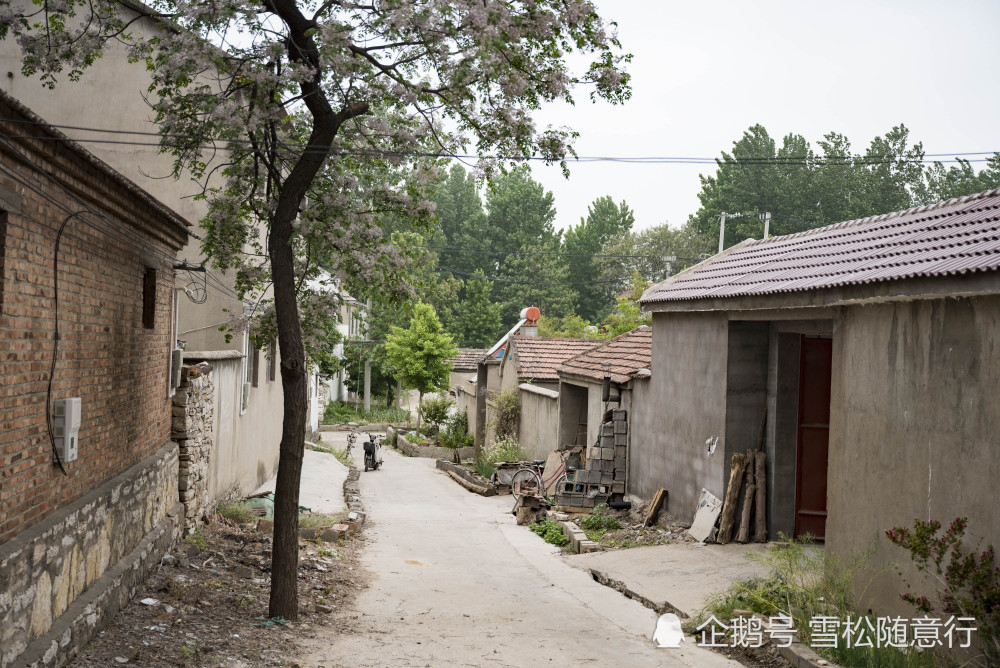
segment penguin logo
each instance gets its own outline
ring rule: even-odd
[[[659,616],[653,636],[653,640],[658,648],[678,648],[683,638],[683,633],[680,620],[676,614],[670,613],[666,613]]]

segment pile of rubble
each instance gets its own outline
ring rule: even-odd
[[[605,420],[601,426],[599,443],[591,447],[585,458],[585,468],[568,474],[567,479],[556,491],[556,501],[559,506],[575,508],[592,508],[600,504],[605,504],[612,500],[620,500],[624,496],[627,466],[628,423],[626,410],[616,409],[605,414]]]

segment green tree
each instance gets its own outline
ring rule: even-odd
[[[464,295],[451,328],[447,328],[462,345],[469,347],[490,347],[503,332],[500,305],[493,302],[491,298],[492,286],[481,270],[477,270],[474,275],[466,280],[463,291]]]
[[[663,224],[637,232],[623,232],[610,239],[601,249],[602,259],[600,279],[610,302],[616,300],[622,292],[628,288],[636,274],[651,283],[659,281],[701,261],[702,257],[715,253],[715,246],[697,233],[693,225],[687,224],[679,229],[671,228],[667,223]]]
[[[562,317],[552,316],[541,316],[538,323],[538,330],[539,336],[546,337],[573,338],[598,338],[597,329],[579,315],[569,314]]]
[[[609,195],[597,199],[588,208],[588,216],[577,226],[572,226],[563,234],[563,246],[568,266],[568,276],[577,295],[576,312],[585,319],[598,320],[610,307],[609,295],[601,282],[603,258],[593,256],[600,254],[602,247],[613,237],[630,231],[634,222],[634,214],[624,201],[617,205]]]
[[[451,367],[447,361],[459,352],[450,336],[442,331],[441,325],[431,305],[420,303],[415,306],[408,328],[392,327],[392,331],[385,343],[386,356],[404,387],[417,390],[422,402],[424,393],[446,389]],[[418,411],[417,431],[420,429],[420,412]]]
[[[957,158],[957,164],[947,168],[940,162],[936,162],[925,170],[925,186],[920,198],[923,205],[942,200],[969,195],[1000,187],[1000,153],[996,153],[987,160],[986,167],[977,173],[969,161]]]
[[[436,205],[436,213],[441,233],[443,250],[437,251],[443,266],[462,275],[469,275],[478,270],[492,274],[493,268],[486,265],[490,258],[476,251],[484,248],[484,239],[488,238],[488,226],[479,191],[474,180],[459,163],[454,163],[434,192],[433,199]]]
[[[383,212],[399,210],[411,218],[428,219],[434,209],[424,193],[437,178],[437,160],[427,154],[456,155],[472,142],[478,155],[536,156],[562,163],[574,136],[569,128],[536,129],[531,114],[547,101],[572,100],[571,88],[580,81],[593,82],[591,97],[623,102],[630,95],[617,39],[591,3],[584,0],[536,0],[530,3],[447,2],[314,3],[292,0],[228,3],[205,0],[160,0],[140,15],[171,22],[162,35],[151,38],[132,27],[135,5],[69,0],[46,8],[44,22],[10,8],[0,16],[0,38],[14,38],[24,51],[23,71],[53,86],[60,71],[74,80],[101,55],[107,42],[126,42],[129,58],[145,61],[154,79],[148,97],[161,131],[161,146],[175,158],[175,176],[194,176],[209,206],[203,247],[219,269],[236,269],[241,293],[271,287],[280,350],[284,408],[277,480],[270,617],[298,618],[298,498],[306,420],[306,364],[300,310],[321,304],[301,288],[322,263],[353,292],[355,285],[384,287],[386,294],[400,296],[404,263],[398,251],[386,243],[379,224]],[[570,72],[565,56],[575,49],[591,62],[585,73]],[[484,159],[479,164],[486,175],[498,170],[497,160]],[[248,247],[269,261],[245,255]]]
[[[652,321],[652,314],[642,314],[638,300],[650,284],[637,273],[632,276],[632,281],[628,291],[617,298],[615,308],[602,324],[601,329],[602,338],[612,338],[628,332],[642,325],[650,325]]]
[[[522,310],[530,306],[537,306],[542,313],[560,317],[573,312],[576,295],[569,281],[568,270],[559,253],[558,238],[552,237],[549,242],[522,246],[519,251],[505,257],[494,283],[494,289],[501,308],[501,314],[505,326],[510,327],[516,323]]]

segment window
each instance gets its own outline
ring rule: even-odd
[[[156,270],[151,268],[147,268],[143,280],[143,300],[142,321],[144,329],[153,329],[155,325],[156,287]]]
[[[276,380],[276,358],[277,348],[276,343],[272,341],[269,346],[268,357],[268,362],[266,376],[267,381],[272,382]]]
[[[251,373],[250,381],[253,387],[258,387],[259,381],[259,363],[260,351],[258,348],[254,347],[251,354],[251,361],[250,365]]]

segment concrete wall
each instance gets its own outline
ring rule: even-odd
[[[522,383],[519,390],[520,410],[519,441],[529,459],[546,459],[548,455],[559,447],[559,392]]]
[[[468,417],[469,433],[474,434],[476,433],[478,415],[477,409],[476,392],[476,386],[474,383],[464,382],[462,384],[453,386],[456,391],[456,407],[458,411],[465,410]]]
[[[961,299],[945,299],[850,307],[834,330],[827,535],[827,550],[841,557],[861,552],[877,544],[875,563],[899,562],[912,585],[921,582],[910,569],[908,554],[887,542],[883,532],[896,525],[912,526],[913,517],[939,520],[946,526],[959,515],[969,518],[967,547],[978,541],[1000,545],[1000,515],[996,513],[997,482],[1000,478],[1000,401],[996,398],[1000,380],[1000,296]],[[902,586],[895,577],[883,576],[869,589],[879,611],[913,612],[897,598]]]
[[[280,416],[283,399],[280,378],[270,382],[262,376],[257,387],[251,388],[246,412],[241,410],[241,395],[245,375],[240,357],[225,359],[213,359],[215,387],[214,403],[216,419],[214,433],[216,448],[212,458],[209,482],[209,494],[214,501],[236,493],[245,493],[260,485],[276,470],[282,422],[274,418],[275,406]]]
[[[634,407],[641,398],[646,407],[632,418],[634,427],[641,436],[632,439],[629,456],[629,492],[644,498],[651,498],[661,486],[669,491],[668,510],[681,519],[692,520],[701,487],[721,498],[724,492],[726,419],[725,411],[728,344],[728,321],[725,313],[655,313],[654,317],[652,377],[631,403]],[[709,437],[719,437],[719,442],[714,454],[707,454],[705,443]]]

